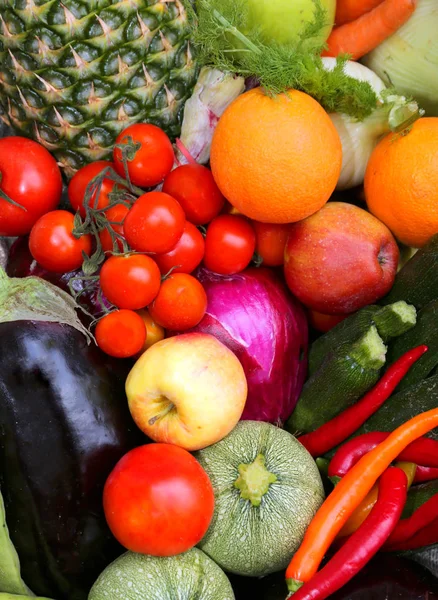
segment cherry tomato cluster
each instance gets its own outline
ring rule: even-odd
[[[117,309],[99,319],[95,332],[97,343],[108,354],[119,357],[134,356],[165,335],[163,330],[184,331],[196,326],[204,316],[207,306],[207,297],[202,285],[192,274],[199,265],[219,274],[230,275],[244,270],[252,262],[269,266],[282,265],[288,227],[253,222],[237,212],[228,204],[217,186],[209,169],[195,162],[174,167],[175,155],[171,141],[161,129],[151,124],[136,124],[129,127],[118,136],[111,161],[97,161],[78,170],[69,183],[68,196],[72,211],[53,209],[59,201],[61,189],[59,168],[48,152],[38,144],[24,140],[38,149],[35,167],[43,172],[35,196],[43,193],[45,176],[46,202],[36,208],[28,202],[26,211],[9,203],[3,212],[12,214],[19,225],[21,216],[23,226],[15,225],[14,232],[29,233],[29,249],[34,259],[49,272],[64,273],[81,269],[92,256],[99,255],[96,278],[105,297]],[[15,168],[15,182],[12,176],[13,163],[6,163],[2,189],[16,197],[21,184],[19,174],[22,170]],[[25,204],[25,195],[18,196]]]

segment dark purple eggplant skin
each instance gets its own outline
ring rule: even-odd
[[[130,417],[124,389],[125,378],[131,366],[130,362],[111,360],[92,343],[88,345],[84,335],[67,325],[46,322],[16,321],[0,324],[0,478],[10,536],[19,556],[23,579],[35,594],[58,600],[85,600],[94,581],[104,568],[123,551],[111,534],[104,518],[102,496],[105,480],[119,459],[131,449],[147,442]]]

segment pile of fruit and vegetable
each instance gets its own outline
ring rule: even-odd
[[[362,575],[377,552],[383,561],[395,555],[423,563],[433,572],[438,543],[438,103],[438,3],[433,0],[0,0],[0,112],[5,134],[0,140],[0,237],[5,256],[0,281],[0,600],[37,597],[41,600],[234,600],[233,578],[283,577],[274,599],[324,600]]]

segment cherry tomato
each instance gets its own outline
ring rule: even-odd
[[[78,170],[70,181],[68,188],[68,195],[71,206],[75,211],[79,211],[81,216],[84,217],[86,213],[84,203],[87,187],[90,182],[106,168],[111,167],[114,169],[114,163],[107,161],[98,161],[87,165]],[[113,191],[115,185],[117,185],[119,190],[121,186],[110,179],[105,178],[102,183],[96,205],[96,198],[97,190],[93,195],[88,205],[92,208],[104,208],[110,204],[109,193]]]
[[[29,249],[34,259],[46,270],[59,273],[66,273],[80,268],[83,262],[82,251],[90,256],[92,245],[91,235],[85,235],[77,239],[72,234],[74,227],[74,215],[67,211],[58,210],[47,213],[38,219],[31,231],[29,239]]]
[[[279,266],[284,264],[284,252],[290,228],[288,224],[268,224],[255,221],[252,221],[256,236],[256,252],[261,257],[264,266]]]
[[[213,220],[208,227],[205,242],[205,250],[204,263],[207,268],[212,271],[221,274],[232,274],[237,273],[245,269],[249,264],[254,254],[256,241],[254,229],[248,221],[243,217],[231,215],[220,215]]]
[[[62,190],[62,179],[60,170],[55,159],[43,146],[32,140],[17,136],[11,136],[0,139],[0,236],[17,236],[28,234],[35,223],[42,215],[55,209],[60,202]],[[2,198],[2,193],[26,209],[21,208]]]
[[[179,240],[172,250],[164,254],[159,254],[154,257],[159,267],[162,274],[167,274],[172,268],[174,273],[180,272],[185,273],[191,273],[200,263],[204,255],[205,244],[204,239],[200,231],[190,222],[186,221],[184,232]]]
[[[112,256],[104,262],[100,272],[100,286],[107,299],[113,304],[119,308],[135,310],[147,306],[157,296],[161,283],[161,274],[155,261],[148,256],[137,254]]]
[[[214,180],[212,173],[207,167],[197,164],[190,164],[180,166],[170,172],[164,181],[163,187],[163,191],[174,197],[181,205],[189,221],[196,225],[202,225],[208,223],[219,214],[225,204],[225,199]]]
[[[142,349],[146,339],[146,329],[142,319],[135,311],[123,309],[110,313],[99,320],[95,330],[95,337],[98,345],[102,351],[111,356],[118,358],[126,358],[136,355]]]
[[[147,334],[145,343],[143,347],[141,353],[147,349],[156,343],[160,341],[165,338],[165,333],[164,329],[153,320],[148,310],[146,309],[141,309],[136,311],[142,319],[145,325]]]
[[[129,208],[123,204],[117,204],[112,206],[105,211],[105,215],[107,219],[111,224],[112,229],[120,235],[124,236],[123,222],[129,210]],[[113,243],[108,229],[103,229],[99,234],[100,241],[104,252],[113,252]],[[123,251],[123,244],[119,238],[117,241],[118,250]]]
[[[128,142],[130,137],[134,143],[139,143],[140,147],[136,152],[132,160],[128,160],[128,171],[131,182],[136,186],[145,187],[152,187],[158,185],[172,169],[175,160],[173,148],[170,140],[164,131],[155,125],[139,123],[130,126],[118,135],[116,141],[116,145]],[[115,148],[113,154],[116,171],[125,179],[125,174],[122,159],[122,153],[120,149]]]
[[[109,476],[104,487],[103,502],[106,519],[115,538],[126,548],[131,551],[156,556],[171,556],[185,552],[195,546],[204,536],[207,531],[214,513],[214,493],[209,477],[199,463],[187,450],[171,444],[156,443],[137,447],[126,454],[119,461]]]
[[[124,233],[127,241],[131,248],[139,252],[154,253],[165,253],[170,251],[176,244],[183,234],[185,225],[185,217],[183,209],[174,198],[162,192],[154,191],[140,196],[126,215],[124,223]]]
[[[163,281],[159,292],[152,304],[148,307],[150,315],[154,321],[166,329],[177,331],[181,331],[189,329],[196,326],[201,320],[205,314],[207,306],[207,298],[206,293],[201,283],[191,275],[183,273],[176,273],[171,275]]]

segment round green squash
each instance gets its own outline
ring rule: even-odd
[[[196,547],[185,553],[171,557],[156,557],[128,552],[118,558],[106,568],[98,578],[89,593],[88,600],[176,600],[234,600],[235,598],[231,585],[225,574],[213,561]]]
[[[219,442],[194,454],[211,479],[215,493],[215,511],[209,530],[198,546],[226,571],[247,576],[262,576],[284,569],[301,543],[308,525],[324,500],[324,489],[317,466],[310,454],[291,434],[268,423],[252,421],[241,421],[229,435]]]

